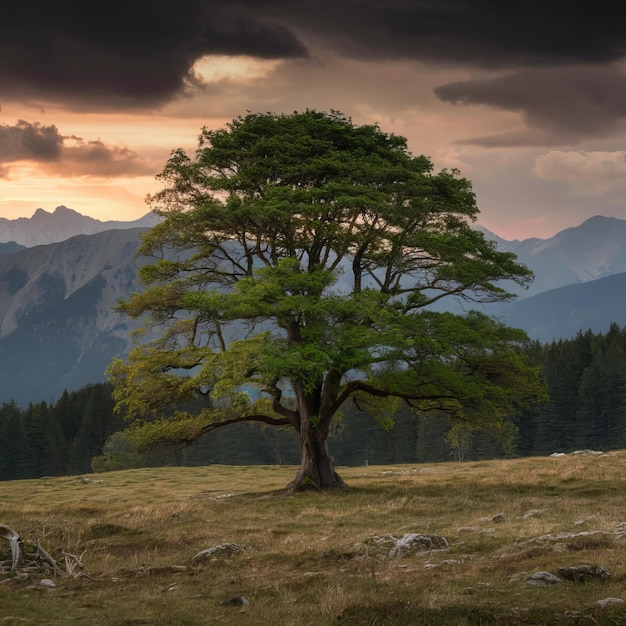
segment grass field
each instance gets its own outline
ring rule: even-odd
[[[18,531],[26,543],[39,541],[63,569],[55,578],[47,569],[10,572],[10,543],[0,538],[0,559],[6,563],[0,578],[0,624],[78,624],[83,625],[180,624],[373,625],[394,624],[626,624],[626,603],[597,604],[607,598],[626,599],[626,528],[626,452],[615,452],[600,456],[576,456],[465,463],[339,469],[351,488],[346,491],[285,495],[282,489],[296,472],[294,467],[223,467],[145,469],[93,475],[0,483],[0,522]],[[396,558],[367,538],[408,533],[436,534],[447,538],[448,548]],[[526,583],[531,573],[581,565],[601,565],[611,573],[607,580],[567,581],[544,588]],[[241,545],[244,553],[191,560],[199,552],[225,542]],[[54,580],[55,588],[42,588],[38,583],[45,577]],[[231,606],[229,600],[243,596],[248,604]]]

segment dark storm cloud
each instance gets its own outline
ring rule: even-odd
[[[574,142],[587,137],[606,137],[616,131],[626,121],[626,72],[618,66],[578,66],[574,67],[528,70],[516,72],[494,79],[464,81],[444,85],[435,89],[435,94],[443,101],[453,104],[484,105],[521,113],[528,129],[470,139],[462,142],[486,146],[555,145],[566,142]]]
[[[605,63],[619,59],[626,55],[625,5],[611,0],[599,0],[592,4],[567,0],[406,0],[345,0],[341,2],[334,0],[279,0],[260,2],[248,0],[248,9],[258,16],[269,18],[291,27],[297,32],[313,34],[335,49],[362,58],[399,58],[493,67],[591,62]]]
[[[310,54],[328,50],[360,59],[407,59],[491,67],[512,67],[583,63],[606,63],[622,58],[626,53],[625,4],[598,0],[590,8],[587,4],[561,0],[548,2],[535,0],[367,0],[239,0],[113,0],[97,3],[74,0],[32,0],[4,4],[0,21],[0,99],[52,100],[81,108],[119,108],[160,106],[183,92],[194,80],[191,70],[196,60],[207,55],[247,55],[263,59],[302,58],[309,54],[304,42],[317,46]]]
[[[307,51],[288,29],[270,21],[250,18],[230,9],[227,2],[208,2],[204,0],[139,0],[90,3],[83,0],[34,1],[5,3],[0,22],[0,99],[46,99],[80,106],[81,101],[92,107],[158,106],[183,91],[189,80],[194,81],[190,71],[195,61],[208,54],[245,55],[268,59],[304,56]]]
[[[0,178],[7,177],[10,168],[5,165],[22,161],[31,161],[39,164],[51,174],[69,176],[77,176],[88,175],[101,177],[132,176],[154,174],[154,168],[135,152],[125,147],[107,145],[100,140],[86,141],[79,137],[61,135],[55,125],[45,126],[20,120],[14,126],[0,125]]]

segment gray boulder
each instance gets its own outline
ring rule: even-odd
[[[561,583],[562,581],[556,576],[549,572],[545,571],[540,571],[532,574],[527,578],[526,583],[529,585],[534,586],[545,587]]]
[[[406,533],[400,538],[389,535],[376,536],[370,537],[366,540],[366,544],[370,547],[388,551],[387,557],[395,558],[439,550],[448,548],[448,542],[444,537],[437,535],[428,535],[416,533]]]
[[[221,543],[199,552],[190,559],[192,561],[202,560],[214,558],[227,558],[244,553],[244,549],[240,546],[234,543]]]

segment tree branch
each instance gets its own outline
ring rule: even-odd
[[[362,391],[370,395],[383,398],[392,397],[400,398],[409,404],[413,402],[420,401],[452,400],[456,399],[456,395],[443,393],[435,394],[409,394],[391,391],[379,388],[361,381],[353,381],[348,383],[342,392],[337,398],[334,404],[334,411],[337,411],[344,402],[353,394],[359,391]]]

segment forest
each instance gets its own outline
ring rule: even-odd
[[[535,456],[586,448],[604,450],[626,448],[626,329],[613,324],[604,335],[581,331],[575,338],[544,344],[532,341],[526,348],[534,363],[541,367],[549,395],[549,402],[509,417],[498,430],[478,429],[437,414],[417,415],[406,408],[398,411],[391,425],[385,429],[348,402],[333,425],[328,445],[336,465],[349,466],[474,460],[518,456]],[[293,431],[256,424],[241,423],[215,430],[187,447],[166,448],[140,455],[123,433],[125,425],[123,417],[113,411],[114,404],[110,385],[100,382],[72,392],[64,392],[58,400],[33,404],[23,409],[14,402],[3,403],[0,410],[0,480],[35,478],[47,476],[72,475],[142,466],[227,464],[297,464],[299,460],[299,443]]]

